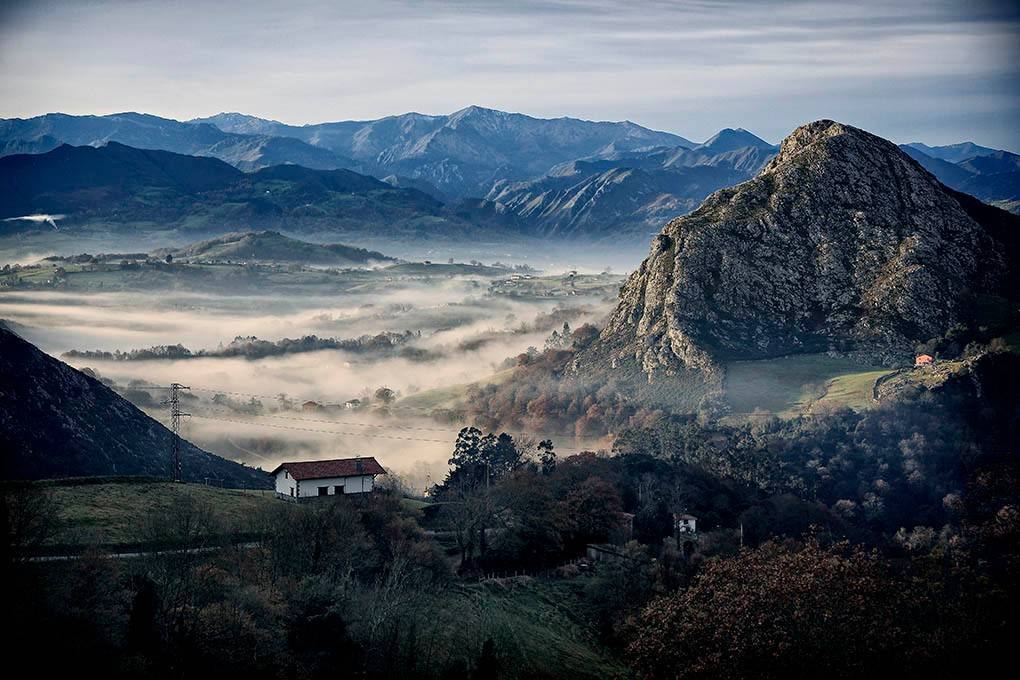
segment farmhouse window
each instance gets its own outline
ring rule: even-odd
[[[322,486],[318,487],[318,495],[321,496],[327,496],[328,494],[329,487],[327,486]]]
[[[344,492],[344,486],[342,485],[338,485],[334,486],[334,494],[337,495],[342,495]]]

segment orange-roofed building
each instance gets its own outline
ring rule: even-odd
[[[931,355],[925,354],[920,354],[915,359],[915,366],[919,366],[928,365],[934,363],[934,359]]]

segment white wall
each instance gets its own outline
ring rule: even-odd
[[[294,489],[294,495],[296,495],[296,481],[287,474],[286,470],[281,470],[276,474],[275,481],[275,489],[278,494],[287,496],[291,496],[292,494],[291,490]]]
[[[358,476],[314,479],[307,479],[297,482],[292,478],[288,478],[285,470],[281,470],[276,476],[276,492],[286,496],[290,496],[290,489],[295,488],[295,497],[301,498],[314,497],[318,496],[318,486],[329,486],[328,495],[334,495],[336,486],[340,485],[344,487],[344,494],[372,492],[374,485],[374,477],[370,475],[362,475]]]

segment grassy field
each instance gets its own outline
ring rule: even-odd
[[[857,410],[867,408],[872,404],[872,387],[878,378],[891,372],[889,368],[863,366],[846,358],[832,357],[822,354],[812,354],[757,361],[735,362],[726,365],[726,397],[736,417],[761,411],[784,417],[793,417],[809,413],[820,408],[846,406]]]
[[[40,491],[51,497],[60,511],[59,531],[52,541],[54,545],[71,546],[94,544],[105,546],[129,545],[143,540],[140,529],[151,516],[170,512],[179,498],[188,496],[210,507],[218,523],[227,531],[248,531],[251,514],[267,504],[279,502],[271,492],[224,489],[195,484],[183,484],[168,482],[129,482],[45,487]]]
[[[593,625],[583,616],[580,594],[586,583],[586,578],[556,580],[511,579],[504,583],[494,582],[459,586],[438,596],[435,609],[435,635],[442,641],[445,649],[477,654],[485,638],[492,638],[505,669],[510,677],[551,678],[627,678],[627,669],[601,649],[592,632]]]
[[[594,297],[616,297],[624,277],[612,274],[578,274],[572,277],[565,273],[563,274],[537,276],[527,279],[495,281],[490,289],[493,294],[516,298],[542,298],[572,295]]]
[[[8,273],[0,273],[0,286],[81,291],[123,291],[186,286],[190,288],[214,290],[259,290],[269,286],[280,288],[310,286],[337,292],[374,290],[391,286],[394,279],[425,279],[461,276],[495,277],[506,274],[507,270],[485,266],[409,263],[374,269],[343,268],[329,269],[291,264],[262,264],[252,265],[177,262],[170,266],[158,260],[153,262],[133,261],[125,265],[115,261],[99,263],[83,264],[61,261],[46,261]]]

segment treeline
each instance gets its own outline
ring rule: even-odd
[[[19,623],[7,638],[29,666],[45,657],[48,669],[87,669],[114,677],[208,677],[210,669],[227,678],[328,677],[340,668],[358,677],[391,677],[394,670],[422,666],[428,677],[438,677],[448,665],[472,666],[484,640],[452,659],[444,654],[410,661],[404,656],[406,637],[425,634],[403,626],[418,616],[427,599],[446,588],[451,575],[444,559],[397,498],[382,494],[334,503],[312,505],[272,504],[249,521],[258,544],[220,550],[207,550],[221,544],[223,528],[215,525],[216,512],[191,496],[181,496],[137,530],[146,543],[173,545],[176,550],[128,561],[111,559],[95,549],[74,562],[34,565],[24,560],[27,548],[42,541],[59,514],[36,489],[4,496],[5,541],[3,583],[7,616]]]
[[[898,672],[909,677],[958,677],[1002,659],[1017,628],[1020,593],[1020,408],[1014,389],[1020,382],[1020,356],[994,352],[977,359],[970,371],[931,391],[920,387],[863,414],[845,410],[788,422],[773,420],[736,427],[706,424],[695,418],[661,417],[652,426],[626,429],[618,438],[615,455],[580,454],[558,461],[551,442],[532,443],[468,428],[459,436],[448,476],[433,492],[445,504],[436,521],[456,536],[462,574],[548,569],[580,555],[588,543],[612,542],[616,556],[600,564],[585,585],[583,605],[602,641],[622,653],[643,677],[816,677],[821,672],[845,678]],[[697,518],[698,538],[693,541],[677,530],[676,515],[689,513]]]
[[[815,416],[786,421],[772,418],[739,426],[705,424],[692,417],[665,417],[650,427],[622,430],[615,443],[617,453],[643,453],[659,459],[697,466],[720,476],[744,481],[772,495],[787,494],[824,505],[835,519],[877,535],[889,534],[903,528],[908,532],[925,527],[935,532],[959,518],[963,495],[975,471],[1020,452],[1020,400],[1016,399],[1015,386],[1020,383],[1020,356],[1010,352],[989,353],[976,360],[968,373],[955,376],[933,391],[920,386],[901,392],[897,398],[860,413],[846,408]],[[748,528],[768,525],[767,517],[743,517]]]
[[[275,341],[262,340],[254,336],[237,336],[228,344],[213,350],[192,350],[180,344],[172,345],[162,345],[126,351],[71,350],[62,355],[68,358],[86,360],[121,361],[172,360],[196,358],[226,358],[237,357],[253,359],[324,350],[340,350],[356,353],[387,352],[402,347],[421,337],[421,332],[407,330],[401,333],[384,332],[374,335],[363,335],[356,338],[344,339],[331,337],[326,338],[310,335],[292,339],[286,338]],[[432,356],[422,349],[409,348],[408,358],[425,361]]]

